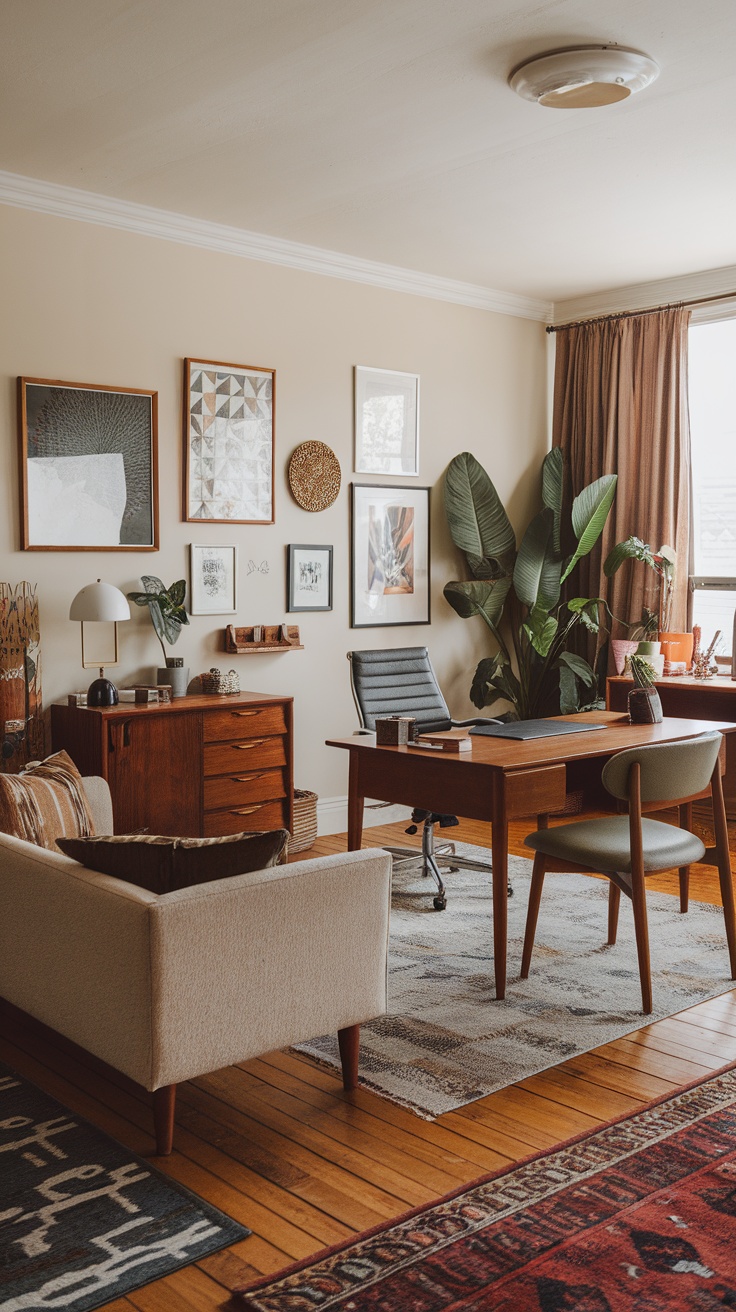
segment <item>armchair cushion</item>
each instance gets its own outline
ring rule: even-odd
[[[121,879],[156,894],[163,894],[274,866],[284,851],[289,838],[288,831],[282,829],[274,831],[247,833],[205,839],[168,837],[149,834],[59,839],[58,846],[65,853],[89,869]]]
[[[61,751],[40,762],[33,763],[19,774],[0,774],[0,831],[48,849],[58,847],[57,839],[62,836],[81,837],[95,834],[95,827],[79,771],[65,751]]]

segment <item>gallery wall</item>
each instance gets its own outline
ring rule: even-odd
[[[243,689],[294,695],[296,784],[321,794],[322,824],[346,792],[346,759],[323,745],[326,737],[350,735],[356,724],[345,655],[349,649],[427,644],[454,714],[472,714],[467,694],[475,663],[488,649],[481,620],[460,621],[441,596],[445,581],[465,575],[446,528],[442,503],[443,473],[451,457],[470,449],[490,472],[518,530],[538,500],[539,468],[546,446],[546,354],[544,328],[540,323],[194,248],[166,240],[0,206],[0,361],[0,581],[36,583],[40,607],[43,693],[45,705],[87,685],[90,676],[80,668],[80,627],[68,620],[69,604],[80,586],[99,577],[127,591],[139,588],[141,572],[159,575],[167,585],[188,573],[189,543],[237,544],[240,559],[237,616],[193,616],[175,649],[195,675],[215,666],[237,669]],[[16,398],[16,377],[21,376],[157,390],[159,423],[160,547],[159,552],[20,552]],[[393,482],[353,473],[353,366],[416,372],[421,378],[419,479],[395,481],[431,487],[431,626],[350,629],[349,623],[349,482]],[[182,361],[185,356],[270,368],[276,371],[275,523],[272,527],[182,523]],[[286,615],[286,547],[288,542],[334,546],[334,609],[328,613]],[[286,472],[293,448],[309,438],[325,442],[336,452],[342,468],[342,488],[333,507],[315,515],[300,508],[289,493]],[[286,654],[229,657],[223,650],[224,627],[231,619],[238,625],[298,622],[305,650]],[[152,678],[161,653],[146,613],[134,607],[131,621],[121,626],[121,664],[114,677],[119,684]]]

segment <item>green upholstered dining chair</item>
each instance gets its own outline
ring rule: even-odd
[[[522,959],[521,978],[528,977],[545,874],[551,872],[601,873],[609,878],[608,944],[615,944],[621,891],[632,900],[635,932],[644,1014],[652,1012],[652,990],[645,888],[646,875],[700,863],[718,866],[732,979],[736,977],[736,921],[719,753],[723,736],[717,731],[674,743],[653,744],[623,751],[610,759],[602,771],[602,783],[612,796],[628,803],[628,815],[592,819],[536,831],[524,840],[536,853],[533,869]],[[642,808],[657,809],[668,804],[685,804],[710,794],[712,798],[716,846],[706,851],[701,839],[687,829],[642,816]]]

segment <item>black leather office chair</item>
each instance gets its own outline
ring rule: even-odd
[[[472,726],[489,722],[488,717],[458,721],[452,719],[433,670],[426,646],[383,650],[348,651],[351,673],[351,683],[362,731],[375,731],[376,717],[398,715],[415,716],[418,732],[439,732],[455,727]],[[491,864],[456,854],[454,842],[435,845],[434,826],[446,827],[458,824],[455,816],[416,810],[412,814],[413,825],[405,832],[416,833],[418,823],[422,823],[422,851],[411,848],[387,848],[393,858],[396,870],[418,865],[425,876],[431,875],[438,887],[432,902],[436,910],[446,909],[446,893],[440,866],[450,871],[462,868],[490,872]]]

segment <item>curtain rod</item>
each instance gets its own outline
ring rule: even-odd
[[[574,327],[658,313],[668,309],[703,305],[724,300],[732,300],[736,298],[736,290],[731,292],[677,301],[643,309],[626,311],[579,320],[556,325],[549,325],[545,328],[547,333],[555,333],[562,330]]]

